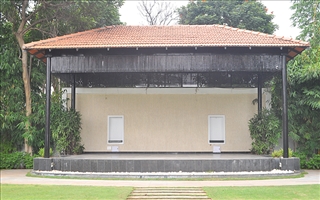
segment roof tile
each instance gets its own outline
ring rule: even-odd
[[[88,48],[114,48],[159,47],[187,47],[204,46],[208,47],[225,46],[257,46],[292,47],[301,46],[308,47],[309,43],[279,36],[270,35],[258,32],[229,27],[222,25],[176,25],[174,26],[108,26],[87,31],[62,36],[30,43],[24,46],[25,49],[53,49]]]

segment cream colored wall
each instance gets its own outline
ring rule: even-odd
[[[222,152],[233,151],[248,151],[251,147],[251,141],[248,129],[248,122],[257,110],[257,105],[252,105],[252,100],[256,98],[257,94],[85,94],[84,93],[76,95],[76,108],[82,115],[82,128],[81,137],[85,147],[85,151],[96,152],[103,152],[110,151],[110,146],[118,146],[120,152],[203,152],[208,151],[212,152],[213,145],[208,144],[208,115],[225,115],[226,133],[226,140],[225,144],[219,144]],[[107,145],[107,125],[108,115],[123,115],[125,127],[124,140],[124,144]]]

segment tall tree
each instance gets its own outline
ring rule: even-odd
[[[291,8],[295,11],[291,18],[293,22],[293,25],[298,27],[302,30],[301,33],[298,37],[298,39],[302,39],[310,42],[311,47],[298,56],[288,64],[289,85],[290,105],[289,110],[292,124],[291,135],[298,145],[298,149],[309,156],[313,155],[315,149],[320,149],[320,0],[301,0],[299,1],[294,1]]]
[[[301,34],[298,36],[298,40],[299,39],[312,42],[311,43],[311,45],[319,46],[320,42],[320,1],[318,0],[301,0],[299,1],[295,0],[291,8],[291,9],[295,11],[291,18],[292,22],[293,22],[293,26],[298,27],[302,30]]]
[[[291,9],[294,9],[294,13],[291,18],[294,26],[298,27],[302,30],[298,38],[310,42],[311,47],[303,52],[288,63],[288,93],[289,97],[288,101],[289,117],[289,134],[294,141],[296,142],[298,150],[310,157],[315,153],[315,149],[320,149],[320,39],[320,4],[319,0],[301,0],[299,1],[294,1]],[[281,83],[275,82],[272,87],[273,106],[276,109],[281,103]],[[277,113],[280,119],[280,109]]]
[[[263,4],[254,0],[231,0],[221,1],[209,0],[205,1],[201,0],[191,1],[186,5],[188,6],[183,6],[177,10],[180,18],[179,23],[182,24],[191,24],[189,25],[198,24],[202,25],[207,24],[216,24],[227,25],[233,27],[250,30],[262,32],[266,33],[271,34],[277,29],[277,25],[272,22],[273,14],[268,14],[267,9]]]
[[[139,1],[138,9],[142,17],[147,21],[148,25],[167,25],[171,24],[174,20],[177,20],[177,14],[175,11],[176,8],[174,6],[171,2],[163,2],[155,0],[150,1],[144,0],[140,2]]]
[[[21,66],[16,63],[20,63],[19,56],[18,46],[14,37],[11,33],[11,24],[7,23],[2,23],[0,29],[0,41],[1,45],[0,52],[0,73],[1,77],[0,86],[0,133],[1,139],[0,152],[10,152],[16,149],[20,149],[23,145],[23,139],[22,134],[20,129],[19,131],[18,125],[23,119],[24,102],[23,83],[21,76],[22,71]]]
[[[68,0],[64,1],[34,0],[35,1],[25,0],[18,0],[16,1],[1,1],[0,11],[1,11],[1,25],[8,24],[11,28],[11,34],[13,34],[18,46],[19,64],[21,65],[25,99],[24,103],[25,109],[25,114],[28,119],[25,124],[25,131],[28,132],[32,129],[30,122],[30,117],[32,113],[31,80],[32,59],[30,59],[27,53],[23,48],[24,44],[31,41],[59,35],[98,27],[103,25],[120,24],[118,8],[122,5],[123,0],[79,1],[72,1]],[[31,151],[31,148],[26,148],[27,153]]]

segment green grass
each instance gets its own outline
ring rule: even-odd
[[[213,200],[218,199],[246,200],[251,199],[275,199],[279,200],[284,199],[297,199],[302,200],[300,199],[313,200],[311,199],[320,200],[320,185],[299,185],[297,186],[271,186],[265,187],[267,186],[247,187],[205,187],[204,190],[207,193],[208,197],[212,198]]]
[[[19,185],[1,184],[1,200],[11,200],[30,199],[35,200],[42,199],[46,200],[57,199],[98,199],[121,200],[125,200],[134,188],[130,187],[109,187],[87,186],[60,186],[38,185]],[[313,200],[314,199],[319,200],[320,196],[320,185],[299,185],[297,186],[276,186],[244,187],[205,187],[204,190],[211,199],[234,199],[238,200],[243,199],[299,199]]]
[[[98,199],[119,200],[125,200],[134,188],[130,187],[108,187],[86,186],[65,186],[31,185],[17,185],[1,184],[1,195],[0,200],[25,200],[29,199],[36,200],[42,199],[46,200],[59,199],[71,199],[69,200],[78,199],[94,199],[94,200]]]

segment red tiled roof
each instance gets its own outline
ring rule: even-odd
[[[67,35],[25,44],[24,49],[28,50],[31,54],[34,54],[40,50],[51,49],[72,49],[95,48],[120,48],[153,47],[292,47],[299,53],[309,46],[309,43],[289,38],[280,37],[272,35],[220,25],[177,25],[175,26],[110,26],[72,34]]]

